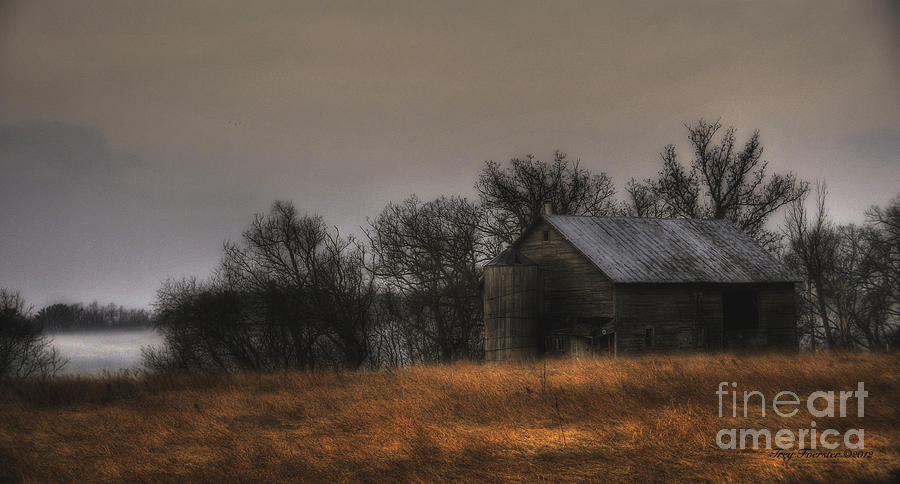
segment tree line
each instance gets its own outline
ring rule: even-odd
[[[152,327],[153,323],[151,312],[146,309],[129,308],[111,303],[102,305],[96,301],[86,305],[81,303],[57,303],[49,305],[39,310],[33,317],[34,322],[43,329],[53,331],[123,329],[145,327]]]
[[[559,150],[547,161],[530,155],[502,164],[488,160],[475,180],[476,200],[451,195],[423,201],[414,195],[389,204],[363,227],[361,238],[343,237],[318,215],[302,214],[289,202],[277,201],[268,213],[256,216],[239,241],[225,243],[222,261],[211,278],[169,281],[160,289],[156,303],[157,323],[165,335],[166,347],[145,353],[147,364],[157,369],[246,369],[399,366],[419,362],[441,362],[482,357],[483,332],[479,280],[483,266],[539,218],[544,204],[550,202],[557,213],[602,216],[721,218],[730,220],[776,256],[784,258],[806,281],[817,280],[802,252],[804,236],[795,219],[809,193],[809,185],[790,173],[769,173],[758,131],[740,146],[735,129],[702,120],[687,127],[691,157],[687,163],[680,162],[675,145],[666,146],[660,155],[662,167],[656,178],[629,181],[620,200],[607,173],[593,173]],[[826,268],[828,281],[849,280],[839,271],[849,271],[869,285],[854,285],[854,316],[841,314],[848,295],[837,290],[837,282],[806,283],[800,292],[801,332],[806,347],[885,349],[897,332],[896,232],[892,247],[887,231],[899,206],[896,199],[889,208],[874,208],[865,227],[833,229],[841,233],[867,234],[862,245],[842,247],[842,255],[865,258],[866,264],[851,261]],[[782,228],[774,227],[773,216],[781,210],[788,213]],[[815,255],[830,260],[843,260],[816,248]],[[809,303],[826,297],[825,309]]]
[[[740,145],[734,128],[702,120],[686,126],[690,160],[682,162],[675,144],[666,146],[660,154],[661,168],[656,177],[628,182],[620,199],[608,174],[592,172],[559,150],[547,161],[528,155],[503,164],[488,160],[475,179],[476,200],[451,195],[423,201],[415,195],[387,205],[364,226],[360,237],[342,235],[317,214],[302,213],[288,201],[276,201],[267,213],[256,215],[238,240],[224,243],[221,261],[209,277],[169,280],[157,291],[153,322],[164,335],[165,346],[144,352],[147,366],[154,369],[208,370],[391,366],[481,358],[484,347],[479,281],[484,265],[540,217],[544,203],[552,203],[555,213],[598,216],[716,218],[729,220],[777,257],[783,258],[806,281],[799,288],[799,326],[804,347],[812,349],[832,348],[882,350],[898,345],[898,316],[900,196],[885,207],[872,207],[864,225],[834,225],[827,217],[822,190],[817,214],[809,215],[804,208],[811,189],[792,173],[769,173],[758,130]],[[781,227],[774,215],[785,212]]]
[[[785,228],[787,239],[786,260],[804,280],[799,289],[800,316],[797,322],[802,344],[813,350],[824,348],[849,350],[861,348],[876,351],[900,348],[900,232],[900,196],[896,197],[885,207],[872,207],[866,212],[863,224],[836,224],[829,218],[826,206],[827,190],[823,184],[817,191],[815,211],[811,213],[800,203],[793,203],[787,214]]]
[[[47,331],[60,331],[104,330],[153,327],[154,323],[151,312],[145,309],[133,309],[113,304],[104,305],[94,302],[86,305],[79,303],[70,304],[60,303],[52,304],[35,311],[17,291],[0,288],[0,378],[8,376],[23,377],[54,374],[64,367],[65,362],[51,345]]]

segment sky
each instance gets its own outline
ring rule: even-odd
[[[208,274],[219,260],[223,241],[238,238],[255,213],[265,212],[274,200],[292,200],[302,212],[318,213],[344,233],[357,232],[387,204],[415,193],[424,199],[450,193],[474,197],[473,184],[486,159],[502,162],[530,152],[544,158],[558,148],[592,171],[609,173],[621,194],[627,180],[652,176],[660,169],[659,152],[670,142],[688,159],[685,125],[702,118],[736,126],[739,143],[759,128],[770,170],[828,183],[830,213],[837,222],[862,222],[865,209],[900,194],[900,8],[897,3],[808,1],[462,2],[80,1],[0,1],[0,287],[18,289],[36,308],[54,302],[101,301],[148,308],[165,278]]]

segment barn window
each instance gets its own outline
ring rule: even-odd
[[[550,236],[549,231],[543,231],[543,240],[544,242],[548,242],[550,238]]]
[[[738,292],[727,292],[723,294],[723,317],[725,330],[742,330],[755,329],[759,327],[759,310],[758,293],[753,291],[740,291]]]
[[[645,328],[644,341],[644,346],[650,349],[653,345],[653,335],[654,331],[653,328],[649,327]]]

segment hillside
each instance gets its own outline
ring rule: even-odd
[[[900,355],[845,355],[817,356],[686,356],[554,361],[510,366],[465,364],[353,373],[295,373],[192,376],[115,377],[102,379],[61,378],[48,382],[13,382],[0,392],[0,480],[27,481],[274,481],[455,481],[690,480],[713,481],[856,481],[889,480],[900,471]],[[791,390],[803,397],[816,390],[856,390],[859,380],[866,384],[865,417],[856,417],[856,399],[849,399],[847,417],[816,418],[816,429],[863,429],[868,457],[814,457],[772,458],[768,450],[723,450],[716,446],[716,433],[724,428],[806,429],[812,420],[804,405],[794,418],[775,418],[770,404],[763,419],[757,403],[745,418],[718,418],[718,382],[738,382],[737,392],[759,390],[770,401],[778,391]],[[725,416],[730,416],[730,393],[724,397]]]

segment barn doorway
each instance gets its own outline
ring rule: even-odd
[[[592,352],[594,356],[611,357],[615,356],[616,349],[615,342],[615,332],[607,332],[593,338]]]

